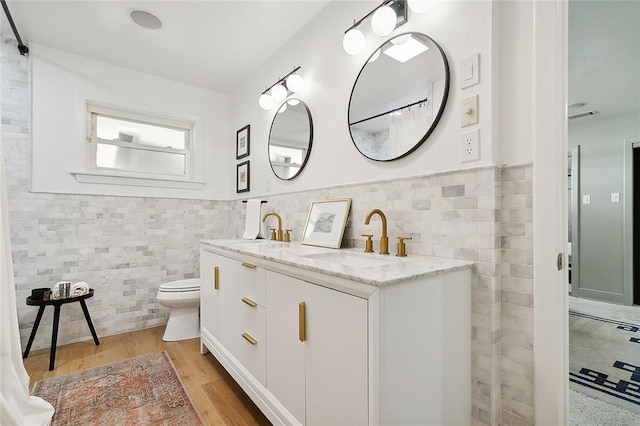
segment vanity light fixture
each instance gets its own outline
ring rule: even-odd
[[[387,36],[395,29],[407,22],[407,10],[406,6],[407,0],[384,0],[381,4],[358,21],[354,21],[353,25],[345,31],[343,39],[343,48],[345,52],[351,55],[356,55],[360,53],[364,47],[366,41],[363,32],[357,28],[367,18],[371,17],[371,21],[372,31],[379,36]]]
[[[270,110],[276,102],[281,102],[285,100],[289,94],[298,92],[302,90],[304,86],[304,80],[297,72],[302,67],[298,66],[293,69],[293,70],[283,77],[279,79],[273,84],[263,91],[258,101],[261,108],[265,110]]]

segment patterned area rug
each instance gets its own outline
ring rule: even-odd
[[[142,356],[76,373],[39,381],[34,385],[32,394],[39,396],[51,403],[56,410],[51,425],[177,425],[183,426],[203,424],[182,384],[170,358],[166,352]]]
[[[569,364],[571,389],[597,399],[633,412],[640,415],[640,324],[631,323],[613,319],[604,318],[571,310],[569,323],[570,331],[570,360]]]

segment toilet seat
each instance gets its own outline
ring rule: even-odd
[[[200,278],[195,279],[187,279],[174,281],[166,283],[160,285],[159,290],[161,292],[183,292],[200,291]]]

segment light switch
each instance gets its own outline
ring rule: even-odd
[[[590,196],[591,195],[583,195],[582,200],[583,200],[583,204],[590,204],[591,201]]]
[[[462,101],[461,110],[461,127],[466,127],[474,124],[478,124],[479,120],[478,115],[478,100],[479,96],[475,95]]]
[[[620,194],[618,193],[612,193],[611,196],[611,201],[612,203],[616,203],[620,202]]]
[[[459,83],[461,89],[472,86],[479,83],[479,55],[480,54],[476,53],[465,58],[460,61],[460,79]]]

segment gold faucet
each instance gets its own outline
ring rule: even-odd
[[[278,213],[274,212],[267,212],[262,218],[262,222],[266,221],[267,217],[271,216],[275,216],[277,218],[278,222],[277,236],[273,237],[275,232],[272,232],[271,239],[274,240],[279,241],[283,241],[282,219],[280,215]]]
[[[387,220],[385,214],[379,209],[372,209],[367,215],[365,219],[365,225],[369,225],[371,217],[375,214],[377,214],[380,216],[382,223],[382,234],[380,238],[380,254],[389,254],[388,248],[387,225]]]

